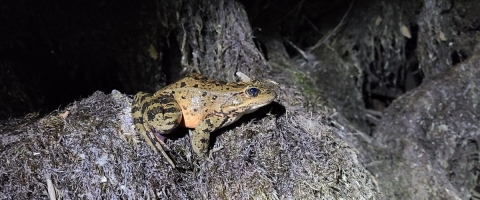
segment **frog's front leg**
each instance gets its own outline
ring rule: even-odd
[[[157,153],[160,151],[170,164],[175,167],[173,162],[166,153],[163,147],[168,148],[163,141],[163,134],[168,134],[178,126],[182,118],[182,113],[177,103],[171,94],[165,93],[157,93],[153,95],[148,93],[138,92],[134,98],[132,111],[136,130],[143,136],[149,146]]]
[[[207,155],[210,139],[210,134],[214,131],[221,127],[222,127],[222,125],[226,123],[227,119],[226,117],[222,116],[213,115],[206,118],[196,126],[195,130],[191,136],[191,142],[193,150],[197,155],[201,157],[205,157]]]

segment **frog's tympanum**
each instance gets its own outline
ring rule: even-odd
[[[159,150],[173,167],[175,167],[174,163],[165,152],[163,148],[168,149],[163,140],[163,134],[169,134],[179,125],[194,129],[191,138],[191,142],[193,150],[198,156],[203,157],[207,156],[210,138],[210,133],[218,129],[226,126],[238,120],[242,116],[270,103],[276,98],[276,94],[271,84],[259,81],[237,82],[230,82],[228,83],[209,79],[199,74],[193,74],[161,89],[153,94],[140,92],[135,95],[133,103],[132,112],[136,131],[140,132],[147,142],[157,154]]]

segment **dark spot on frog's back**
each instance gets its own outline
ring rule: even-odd
[[[202,95],[204,98],[207,94],[208,93],[204,91],[203,93],[202,91]]]
[[[185,96],[181,96],[182,99],[186,99],[186,97]]]
[[[208,120],[205,120],[206,124],[210,127],[213,127],[213,124],[212,124],[210,119],[206,119]]]
[[[180,85],[180,87],[185,87],[186,85],[186,83],[185,82],[181,82]]]
[[[198,88],[198,84],[196,84],[192,86],[195,88]]]

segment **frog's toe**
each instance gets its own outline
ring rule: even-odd
[[[194,149],[194,151],[199,157],[204,158],[208,157],[208,151],[197,150],[196,152]]]
[[[193,149],[194,151],[199,157],[204,158],[208,157],[208,148],[207,148],[200,146],[196,146],[194,145]]]
[[[166,145],[165,140],[165,136],[164,136],[160,134],[156,133],[154,134],[156,139],[155,141],[161,144],[162,148],[167,151],[171,151],[171,149]]]

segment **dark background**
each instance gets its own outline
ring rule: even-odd
[[[175,30],[157,29],[157,27],[168,27],[160,20],[156,11],[159,2],[151,1],[143,1],[134,3],[127,1],[19,1],[1,1],[0,4],[0,87],[0,119],[22,116],[30,112],[48,113],[57,108],[61,108],[74,101],[88,96],[98,90],[108,93],[115,89],[128,94],[134,94],[141,90],[151,92],[178,79],[181,70],[180,55]],[[345,23],[354,23],[356,19],[351,19],[353,13],[364,8],[365,1],[358,2],[350,1],[264,1],[240,1],[245,7],[254,30],[253,34],[272,35],[283,38],[305,50],[330,33],[332,29],[340,25],[340,20],[345,17]],[[395,70],[402,70],[396,73],[375,70],[373,66],[363,66],[379,76],[375,80],[369,79],[367,74],[363,90],[365,107],[371,109],[380,111],[399,95],[421,83],[423,72],[419,70],[414,51],[416,46],[415,27],[411,27],[413,38],[408,40],[406,53],[410,63]],[[285,41],[285,46],[291,58],[298,58],[299,52]],[[161,59],[153,59],[148,51],[150,45],[154,45]],[[400,74],[409,77],[393,83],[394,74]],[[170,31],[168,38],[161,37],[161,32]],[[262,47],[262,41],[257,39],[258,48]],[[335,35],[343,30],[339,28]]]

